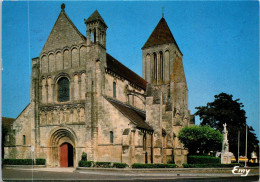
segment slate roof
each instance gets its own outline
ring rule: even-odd
[[[170,43],[174,43],[180,52],[181,52],[171,32],[165,19],[162,17],[161,19],[148,39],[142,48],[142,49],[159,45]]]
[[[2,124],[4,124],[10,131],[11,127],[11,123],[12,125],[15,120],[14,118],[2,117]]]
[[[138,75],[128,68],[121,63],[110,55],[108,53],[107,56],[107,69],[117,74],[127,80],[135,84],[139,87],[145,90],[146,90],[147,81],[146,81]]]
[[[92,12],[92,14],[86,21],[85,19],[85,23],[88,23],[99,20],[100,21],[107,27],[106,23],[105,22],[97,10],[95,10],[93,14]]]
[[[125,116],[131,121],[135,124],[138,129],[144,129],[149,131],[153,131],[153,128],[148,124],[145,121],[146,116],[144,111],[137,110],[137,109],[132,107],[132,106],[125,104],[119,101],[115,100],[111,98],[105,97],[112,105],[116,108]]]

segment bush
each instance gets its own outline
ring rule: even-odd
[[[78,163],[79,167],[91,167],[92,163],[92,161],[90,161],[80,160]]]
[[[94,165],[94,167],[97,167],[100,168],[98,167],[103,168],[111,168],[111,162],[95,162]]]
[[[244,166],[238,163],[226,164],[222,164],[212,163],[210,164],[183,164],[183,167],[186,168],[215,168],[222,167],[220,168],[227,167],[242,166]]]
[[[176,163],[172,160],[168,160],[167,163],[168,164],[174,164]]]
[[[33,159],[4,159],[3,162],[3,164],[8,165],[32,165],[34,164]]]
[[[128,165],[125,163],[119,163],[115,162],[114,164],[113,162],[113,167],[118,168],[126,168]]]
[[[221,159],[218,157],[205,156],[201,156],[191,155],[192,156],[188,156],[187,159],[188,164],[219,164],[221,163]]]
[[[87,155],[84,151],[81,156],[81,160],[83,161],[87,161]]]
[[[136,163],[132,165],[132,168],[175,168],[178,166],[175,164],[148,164]]]
[[[46,159],[43,159],[39,158],[37,159],[36,160],[36,165],[45,165],[46,163]]]
[[[259,165],[259,163],[248,163],[246,164],[250,167],[258,167]]]

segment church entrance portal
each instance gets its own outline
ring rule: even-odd
[[[49,165],[53,167],[72,167],[75,165],[76,157],[76,153],[77,139],[75,133],[70,128],[64,127],[58,127],[54,129],[53,130],[50,134],[49,147],[50,147],[49,154],[50,158],[47,161],[47,165]]]
[[[73,167],[73,146],[71,144],[67,143],[62,143],[64,144],[60,145],[60,167]]]

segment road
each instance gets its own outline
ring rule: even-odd
[[[23,180],[34,181],[54,181],[52,180],[59,181],[91,181],[95,180],[106,181],[188,181],[213,181],[258,181],[259,176],[251,176],[243,177],[237,176],[229,177],[225,175],[218,174],[217,176],[207,175],[202,176],[204,177],[194,177],[194,175],[184,174],[179,175],[170,173],[153,173],[149,174],[137,173],[114,172],[94,171],[96,172],[90,171],[81,171],[67,170],[66,172],[56,171],[41,171],[26,169],[3,169],[2,174],[3,181],[19,181]]]

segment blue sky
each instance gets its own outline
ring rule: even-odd
[[[214,95],[224,92],[233,95],[234,99],[239,99],[243,103],[249,125],[253,126],[259,139],[259,3],[255,1],[215,1],[211,2],[191,1],[182,2],[178,1],[173,2],[169,1],[163,2],[146,1],[110,2],[75,2],[65,1],[66,6],[65,10],[67,14],[82,34],[86,36],[86,28],[84,22],[97,8],[108,26],[107,33],[107,52],[137,73],[142,76],[142,53],[141,48],[144,44],[162,16],[162,7],[164,7],[164,16],[183,54],[183,60],[189,92],[189,108],[193,114],[196,106],[203,106],[214,100]],[[2,116],[16,118],[30,101],[30,87],[31,59],[39,55],[60,12],[60,6],[62,2],[15,2],[7,1],[2,3],[2,56],[3,60],[2,83]],[[195,124],[199,124],[198,117]]]

